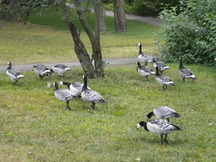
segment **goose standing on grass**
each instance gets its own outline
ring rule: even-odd
[[[61,85],[66,85],[68,88],[69,89],[78,97],[79,97],[80,99],[82,90],[83,86],[83,83],[78,82],[72,83],[61,81],[58,83]],[[89,87],[86,88],[91,89]]]
[[[74,99],[78,98],[77,97],[73,92],[68,89],[59,89],[58,84],[57,82],[54,82],[55,90],[54,94],[56,98],[62,101],[65,101],[66,103],[66,108],[70,110],[72,109],[69,107],[69,104],[70,100]]]
[[[17,83],[18,80],[25,77],[23,76],[25,75],[23,75],[18,71],[16,69],[12,69],[12,64],[9,60],[7,63],[8,64],[8,68],[6,69],[6,73],[14,83]]]
[[[84,78],[84,83],[82,89],[81,98],[85,101],[92,103],[91,108],[94,109],[95,109],[95,105],[97,102],[104,103],[106,102],[102,96],[96,91],[91,89],[88,89],[87,84],[87,75],[84,75],[83,80]]]
[[[167,90],[167,85],[170,85],[175,86],[174,82],[173,82],[169,76],[163,76],[163,75],[159,73],[158,66],[156,66],[156,80],[159,84],[163,85],[163,89],[166,90]]]
[[[183,66],[182,59],[182,57],[180,57],[179,60],[180,61],[179,70],[181,77],[183,80],[184,83],[185,81],[185,79],[189,79],[196,80],[196,77],[193,72],[189,69]]]
[[[37,65],[34,65],[33,68],[34,71],[41,79],[45,76],[50,76],[51,74],[50,68],[49,70],[46,66],[45,66],[41,64]]]
[[[145,130],[156,134],[160,135],[161,139],[161,143],[162,145],[164,141],[167,145],[168,144],[167,137],[169,133],[176,131],[181,131],[181,129],[177,126],[170,123],[164,120],[160,119],[155,119],[147,122],[143,121],[142,121],[137,124],[137,129],[142,128],[140,127],[144,127]],[[165,136],[165,138],[162,137]]]
[[[168,123],[169,122],[169,118],[173,118],[171,117],[177,118],[181,117],[176,111],[171,108],[167,106],[161,106],[154,109],[154,110],[146,115],[149,120],[152,116],[155,116],[159,119],[167,119]]]
[[[63,64],[56,64],[58,65],[54,65],[51,70],[51,72],[57,73],[60,77],[63,77],[64,73],[71,70],[72,69]]]
[[[110,64],[110,62],[105,60],[102,60],[102,65],[104,69],[108,64]],[[95,66],[93,55],[92,53],[91,55],[91,61],[93,66]]]
[[[149,55],[143,53],[142,50],[142,44],[140,43],[138,43],[139,48],[138,57],[138,61],[141,63],[152,63],[153,61],[153,57]]]
[[[148,76],[155,75],[155,73],[152,69],[147,66],[147,64],[146,62],[144,66],[141,66],[140,62],[137,62],[138,67],[137,65],[137,71],[141,76],[146,77],[147,80],[148,78]]]
[[[153,67],[157,68],[155,67],[158,66],[158,69],[161,74],[166,70],[167,70],[169,69],[169,65],[168,67],[164,62],[157,62],[155,58],[153,58]]]

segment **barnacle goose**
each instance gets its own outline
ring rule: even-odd
[[[170,123],[164,120],[160,119],[153,119],[155,120],[147,121],[149,122],[143,121],[139,122],[137,125],[137,129],[142,128],[140,127],[144,127],[145,130],[156,134],[160,135],[161,139],[161,144],[163,144],[163,142],[167,143],[168,145],[167,137],[169,133],[176,131],[181,131],[181,129],[177,126]],[[165,136],[165,138],[162,137]]]
[[[78,97],[79,97],[80,99],[82,90],[83,86],[83,83],[78,82],[72,83],[61,81],[58,83],[61,85],[66,85],[68,88],[69,89]]]
[[[146,62],[144,66],[141,66],[140,62],[137,62],[137,71],[141,76],[146,77],[147,80],[148,78],[148,76],[155,75],[155,73],[152,69],[147,66],[147,64]]]
[[[88,102],[92,103],[91,106],[92,109],[95,109],[95,105],[97,101],[98,102],[105,103],[106,102],[102,96],[96,91],[91,89],[88,89],[87,84],[87,75],[84,75],[83,80],[84,78],[84,83],[82,88],[81,97],[83,100]]]
[[[66,108],[70,110],[72,109],[69,107],[69,101],[73,99],[77,98],[77,97],[73,92],[68,89],[59,89],[58,84],[57,82],[54,82],[55,90],[54,94],[56,98],[62,101],[65,101],[66,103]]]
[[[149,63],[152,63],[153,61],[153,57],[142,52],[142,44],[140,43],[138,43],[139,48],[138,57],[138,61],[142,63],[147,63],[145,62]]]
[[[110,62],[105,60],[102,60],[102,65],[104,69],[108,64],[110,64]],[[91,61],[93,66],[95,66],[94,57],[93,59],[93,54],[91,54]]]
[[[9,60],[7,63],[8,64],[8,68],[6,69],[6,73],[15,84],[19,79],[24,78],[24,75],[23,75],[18,71],[16,69],[12,69],[12,64]]]
[[[181,77],[183,80],[184,83],[185,79],[191,79],[196,80],[196,77],[192,71],[188,68],[184,67],[182,61],[182,57],[179,58],[180,63],[179,66],[179,70]]]
[[[171,108],[167,106],[159,106],[161,107],[154,108],[154,110],[150,112],[146,115],[149,120],[152,116],[155,116],[159,119],[167,119],[168,122],[170,117],[171,119],[172,117],[177,118],[181,117],[180,114],[179,114],[174,110]]]
[[[164,62],[159,62],[155,60],[157,59],[153,58],[153,67],[157,68],[155,67],[158,66],[158,71],[162,74],[164,71],[169,69],[169,65],[168,67]]]
[[[39,65],[34,65],[33,68],[34,72],[42,79],[44,76],[50,76],[51,74],[50,68],[49,70],[46,66],[45,66],[41,64],[37,64]]]
[[[159,84],[163,85],[163,89],[166,90],[167,90],[167,85],[170,85],[175,86],[174,82],[173,82],[169,76],[164,76],[161,74],[159,74],[158,67],[157,65],[156,67],[156,80]]]
[[[64,73],[71,70],[72,69],[63,64],[56,64],[58,65],[54,65],[51,70],[51,72],[52,72],[56,73],[60,75],[60,77],[63,77]]]

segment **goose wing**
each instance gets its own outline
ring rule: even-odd
[[[191,70],[187,68],[182,68],[184,69],[180,69],[180,72],[185,76],[189,76],[194,75],[192,71]]]
[[[163,106],[159,107],[155,109],[154,108],[154,112],[155,116],[157,116],[162,119],[165,118],[175,117],[179,117],[181,116],[177,113],[176,112],[176,111],[166,106]]]
[[[14,69],[9,69],[11,70],[7,70],[7,73],[14,76],[18,77],[18,76],[22,74],[18,71]]]
[[[67,68],[67,66],[63,64],[58,64],[53,66],[55,67],[53,68],[58,68],[63,69]]]
[[[81,93],[81,95],[82,99],[88,102],[105,102],[104,98],[96,91],[89,89],[86,90]]]
[[[64,101],[74,99],[72,98],[77,98],[75,94],[71,91],[67,89],[59,89],[55,91],[55,95],[57,99],[62,100]]]
[[[179,127],[172,124],[164,120],[160,119],[156,119],[151,121],[150,122],[155,129],[152,131],[154,131],[153,133],[159,134],[161,135],[171,133],[173,131],[181,130]]]

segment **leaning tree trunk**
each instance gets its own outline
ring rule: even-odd
[[[114,9],[114,15],[115,31],[119,32],[117,31],[125,32],[127,31],[126,24],[126,20],[124,6],[124,0],[115,0],[113,1]]]
[[[66,2],[66,0],[61,0],[60,3],[62,9],[63,15],[64,18],[67,25],[69,26],[70,32],[74,42],[74,49],[76,54],[83,69],[86,75],[87,73],[89,77],[90,78],[94,78],[94,74],[95,74],[94,68],[91,62],[90,58],[86,49],[83,43],[80,38],[79,33],[76,26],[75,25],[71,20],[70,10],[69,12],[68,9],[65,4]]]
[[[92,48],[93,53],[93,57],[95,64],[95,72],[98,78],[99,77],[104,77],[104,70],[102,64],[102,56],[100,42],[100,6],[100,0],[95,0],[94,3],[95,21],[95,34],[92,32],[91,28],[86,20],[84,15],[82,11],[78,10],[77,11],[78,16],[81,23],[90,40]],[[76,0],[76,4],[79,9],[81,5],[80,3],[80,0]]]

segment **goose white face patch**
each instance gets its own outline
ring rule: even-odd
[[[137,127],[137,129],[141,128],[141,126],[138,122]]]

